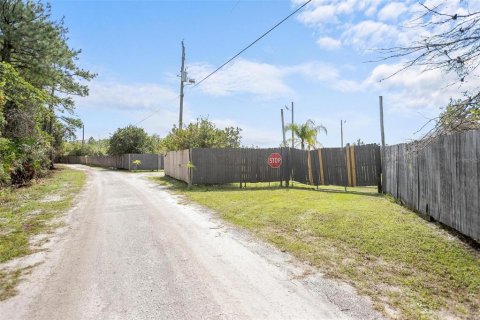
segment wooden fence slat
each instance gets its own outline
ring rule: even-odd
[[[124,169],[149,170],[160,170],[164,169],[164,156],[157,154],[127,154],[123,155],[97,156],[62,156],[57,159],[59,163],[80,164],[92,165],[110,168]],[[136,160],[140,160],[140,164],[136,165],[136,166],[131,163]],[[130,157],[130,161],[126,160]]]
[[[351,170],[352,182],[352,186],[354,187],[357,185],[356,180],[357,176],[356,172],[355,159],[355,155],[354,146],[351,146],[350,149],[350,158]]]
[[[383,174],[386,178],[383,187],[384,191],[393,195],[407,206],[431,217],[478,241],[480,240],[480,187],[479,183],[480,165],[480,131],[468,131],[440,137],[426,146],[419,149],[415,143],[386,147],[383,165]]]
[[[286,148],[253,149],[227,148],[213,148],[209,149],[195,148],[190,150],[190,156],[184,151],[169,152],[164,161],[165,173],[178,179],[197,184],[214,184],[256,182],[286,181],[291,179],[303,183],[308,183],[316,185],[346,185],[355,186],[376,185],[379,171],[376,155],[380,153],[378,144],[343,148],[326,148],[315,150],[318,152]],[[282,154],[283,164],[279,169],[269,167],[267,160],[270,153],[278,153]],[[189,169],[187,165],[190,160],[193,164],[193,168]]]

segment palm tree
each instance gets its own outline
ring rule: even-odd
[[[293,131],[296,136],[300,139],[300,145],[302,150],[305,150],[305,144],[307,144],[308,150],[315,147],[318,143],[317,136],[319,133],[323,132],[327,135],[327,129],[322,125],[316,125],[314,121],[309,118],[305,123],[301,124],[297,124],[293,123],[287,126],[286,129],[288,131]]]

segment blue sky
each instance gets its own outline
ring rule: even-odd
[[[384,82],[377,81],[398,69],[400,62],[365,63],[378,56],[369,49],[406,43],[425,30],[415,30],[403,27],[419,9],[415,1],[347,0],[317,0],[282,25],[225,68],[197,87],[186,89],[184,123],[201,116],[207,117],[221,127],[232,125],[242,127],[243,145],[278,146],[281,141],[280,108],[294,100],[296,122],[311,119],[326,126],[329,134],[318,136],[323,146],[340,146],[340,120],[345,119],[345,142],[352,142],[361,139],[367,143],[380,142],[378,95],[384,95],[386,139],[388,144],[405,142],[420,136],[414,134],[426,121],[426,117],[435,116],[451,97],[460,96],[460,88],[445,85],[450,78],[437,71],[429,72],[413,69]],[[90,84],[90,97],[77,99],[77,113],[85,123],[85,137],[108,138],[117,128],[136,123],[153,113],[155,114],[138,125],[163,137],[178,120],[178,99],[181,40],[185,40],[189,76],[198,80],[221,64],[300,5],[304,1],[233,1],[51,1],[54,17],[65,16],[70,33],[69,43],[73,48],[82,49],[79,65],[99,74]],[[461,10],[462,3],[454,0],[447,3],[455,10]]]

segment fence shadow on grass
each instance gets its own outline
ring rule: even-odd
[[[384,196],[383,195],[376,192],[368,192],[364,191],[348,190],[347,188],[347,191],[343,190],[332,189],[326,188],[322,188],[314,191],[329,193],[348,194],[365,196],[378,197]]]
[[[247,186],[240,188],[240,183],[234,183],[218,185],[195,185],[190,187],[183,181],[166,176],[162,176],[154,179],[162,185],[172,187],[179,190],[194,192],[204,192],[213,191],[222,192],[239,191],[246,192],[268,190],[284,190],[287,192],[293,190],[302,190],[323,193],[329,193],[348,194],[362,196],[380,197],[381,195],[375,192],[352,190],[343,190],[322,186],[318,189],[314,186],[305,185],[300,183],[294,183],[288,187],[281,186],[277,183],[271,183],[269,186],[268,183],[247,183]]]

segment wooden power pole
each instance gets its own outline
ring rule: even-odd
[[[341,120],[341,147],[342,149],[344,145],[343,142],[343,124],[344,120]]]
[[[382,153],[383,153],[385,146],[385,140],[384,129],[383,104],[383,96],[379,96],[380,117],[381,136]]]
[[[180,100],[179,121],[179,125],[178,127],[181,131],[183,124],[183,109],[184,89],[184,84],[187,79],[186,80],[185,63],[185,48],[183,40],[181,43],[182,45],[182,58],[181,62],[180,79]]]
[[[384,174],[383,169],[385,158],[385,140],[384,127],[383,106],[383,96],[379,96],[380,119],[381,139],[381,153],[380,178],[378,190],[380,192],[378,193],[383,192],[383,186],[384,186],[386,182],[386,178]]]
[[[294,103],[292,100],[291,105],[291,114],[292,122],[292,126],[294,125]],[[292,148],[294,148],[294,133],[293,126],[292,129]]]
[[[283,147],[287,147],[286,140],[285,128],[284,121],[284,116],[283,107],[281,110],[281,119],[282,129],[283,143]]]
[[[347,160],[347,156],[346,153],[348,152],[348,148],[347,150],[343,150],[344,146],[343,135],[343,124],[347,121],[345,120],[341,120],[341,147],[344,153],[345,157],[345,162],[348,167],[349,165],[349,164]],[[345,186],[345,191],[347,191],[347,190],[348,180]],[[348,169],[347,170],[348,172]]]

